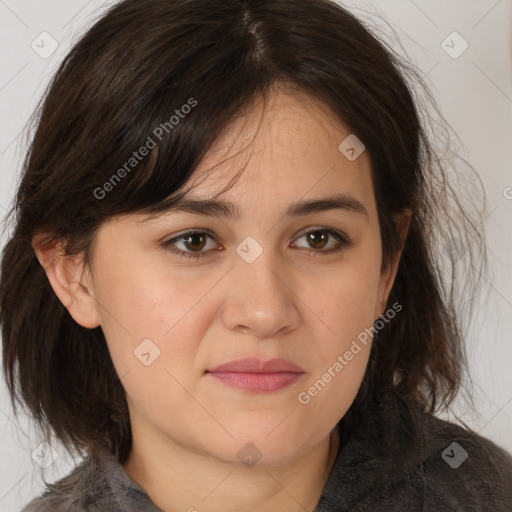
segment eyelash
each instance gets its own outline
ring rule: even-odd
[[[208,230],[191,230],[163,243],[164,248],[181,257],[189,259],[192,258],[198,258],[207,256],[210,251],[192,252],[174,248],[173,244],[191,235],[198,234],[206,235],[215,240],[215,238],[212,232]],[[315,254],[321,254],[325,255],[334,253],[351,244],[347,237],[342,233],[333,229],[325,227],[312,229],[300,235],[298,238],[299,239],[313,232],[323,232],[333,237],[338,241],[338,245],[326,250],[305,249],[308,251],[308,255]]]

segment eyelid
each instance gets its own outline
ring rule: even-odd
[[[169,243],[177,240],[188,235],[198,234],[206,234],[210,236],[211,238],[215,239],[216,237],[214,233],[214,232],[207,228],[191,228],[179,233],[175,235],[171,238],[164,242],[165,243]]]
[[[323,255],[334,253],[339,251],[344,247],[350,246],[352,242],[348,236],[343,232],[337,229],[325,226],[315,226],[307,228],[303,231],[296,235],[293,244],[295,245],[297,240],[308,234],[312,232],[318,231],[322,231],[327,232],[329,236],[335,238],[338,242],[335,246],[328,249],[320,249],[316,250],[311,248],[301,247],[302,249],[306,250],[309,254],[313,253]]]
[[[197,228],[195,229],[189,229],[178,234],[167,240],[163,242],[163,246],[170,251],[179,255],[198,255],[196,256],[206,255],[215,250],[211,249],[206,251],[195,252],[191,251],[184,251],[180,249],[173,247],[173,243],[176,243],[185,237],[190,236],[196,234],[201,234],[206,235],[217,243],[218,243],[215,234],[210,230],[206,228]]]
[[[342,231],[338,229],[326,226],[320,225],[316,225],[318,226],[313,225],[313,226],[305,228],[296,235],[294,239],[295,240],[311,232],[318,231],[325,231],[330,233],[336,235],[347,242],[349,241],[349,237]]]
[[[337,245],[328,249],[320,250],[310,249],[302,247],[309,254],[327,254],[337,252],[343,248],[352,244],[348,236],[343,232],[337,229],[325,226],[309,226],[294,236],[294,242],[311,232],[318,231],[324,231],[339,241]],[[187,230],[174,236],[163,243],[164,248],[180,256],[188,258],[198,258],[206,256],[210,253],[215,251],[215,249],[211,249],[207,251],[200,251],[196,252],[190,251],[185,251],[175,248],[172,244],[187,236],[195,234],[205,234],[215,241],[217,241],[214,233],[207,228],[197,228]],[[222,250],[220,248],[216,250]]]

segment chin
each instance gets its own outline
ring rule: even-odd
[[[253,425],[242,434],[241,432],[228,442],[234,450],[235,457],[229,456],[230,461],[244,465],[248,467],[276,467],[283,466],[292,462],[300,456],[311,447],[311,443],[304,438],[304,432],[299,438],[294,436],[283,428],[276,427],[279,423],[274,422],[269,429],[268,424],[263,425],[258,429]]]

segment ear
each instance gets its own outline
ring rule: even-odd
[[[40,264],[44,269],[54,292],[76,322],[86,328],[94,328],[100,326],[100,320],[88,269],[85,269],[82,255],[66,255],[60,242],[49,245],[42,245],[43,235],[35,235],[32,240],[32,246]]]
[[[398,230],[400,239],[399,248],[395,254],[392,262],[386,268],[381,271],[381,276],[379,290],[378,303],[376,306],[376,311],[378,314],[375,320],[380,316],[385,313],[387,301],[395,280],[399,263],[407,235],[409,228],[412,215],[412,210],[409,208],[405,208],[399,213],[393,215],[393,219]]]

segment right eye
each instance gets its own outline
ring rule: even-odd
[[[215,248],[210,246],[207,250],[203,250],[208,244],[209,239],[214,240],[213,235],[208,231],[200,231],[196,230],[186,232],[163,243],[164,247],[181,257],[192,258],[192,257],[196,258],[204,256],[209,252]],[[182,247],[178,247],[180,243]]]

